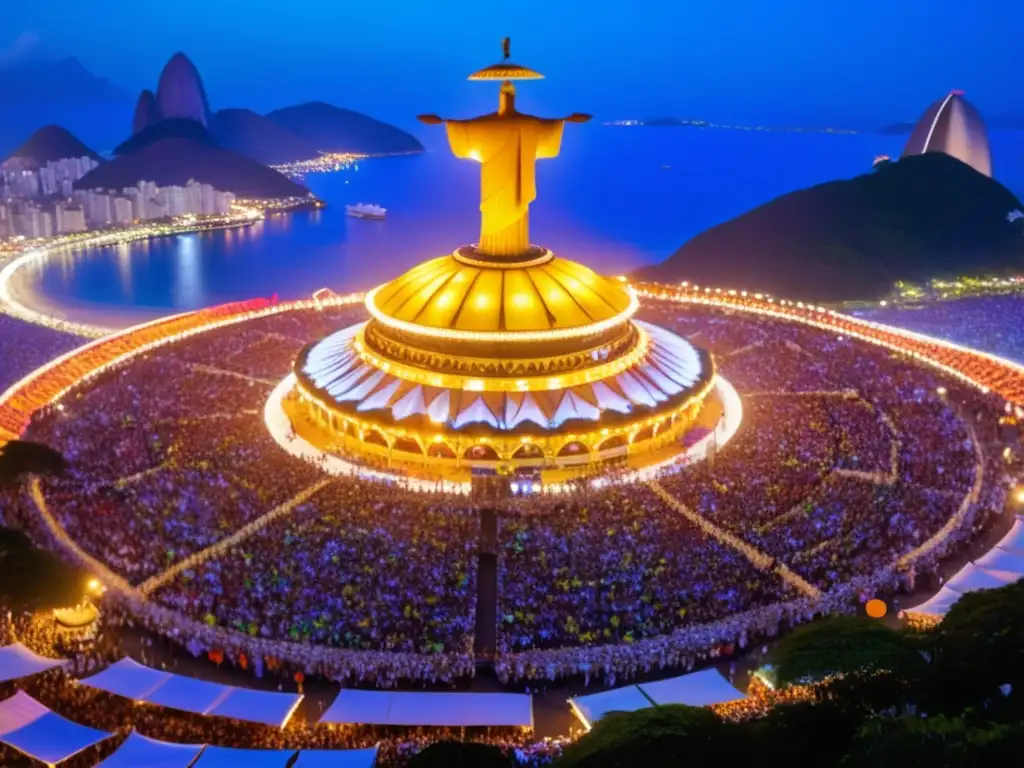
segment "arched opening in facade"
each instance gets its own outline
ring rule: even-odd
[[[495,448],[488,444],[481,443],[472,446],[465,452],[465,458],[477,461],[496,461],[500,458]]]
[[[559,450],[557,455],[560,457],[570,457],[581,456],[589,453],[589,450],[586,445],[578,441],[572,441],[567,443]]]
[[[422,451],[418,443],[414,439],[407,437],[398,437],[393,446],[394,450],[418,455],[422,455]]]
[[[628,442],[626,436],[622,435],[616,435],[609,437],[599,444],[597,451],[600,452],[612,449],[625,447]]]
[[[441,442],[433,442],[428,445],[427,455],[432,458],[449,459],[453,460],[457,458],[455,452],[447,443]]]
[[[513,455],[513,458],[518,459],[542,459],[544,455],[543,450],[537,444],[531,443],[524,443],[517,448]]]
[[[363,441],[367,443],[381,446],[387,448],[389,447],[389,443],[383,434],[377,430],[371,429],[364,433]]]

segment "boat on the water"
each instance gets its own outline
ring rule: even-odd
[[[386,217],[386,209],[378,205],[362,203],[358,203],[354,205],[346,205],[346,212],[349,217],[382,220]]]

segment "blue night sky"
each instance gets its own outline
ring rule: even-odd
[[[462,0],[300,0],[292,3],[279,0],[0,0],[0,62],[24,55],[77,56],[92,72],[110,78],[134,96],[142,87],[154,87],[162,65],[177,50],[185,51],[200,69],[213,107],[245,106],[261,110],[318,98],[408,125],[417,111],[464,112],[493,106],[493,89],[463,82],[468,73],[499,58],[501,37],[512,36],[514,59],[543,71],[549,80],[525,86],[523,106],[541,111],[588,111],[604,118],[670,116],[782,124],[867,126],[914,118],[931,102],[953,88],[965,89],[968,98],[988,115],[1024,114],[1024,96],[1020,90],[1024,4],[1018,0],[610,0],[522,0],[487,3]]]

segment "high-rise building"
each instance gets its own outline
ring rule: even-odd
[[[119,225],[126,225],[131,223],[133,219],[132,202],[126,198],[122,197],[116,197],[112,199],[113,213],[113,222]]]

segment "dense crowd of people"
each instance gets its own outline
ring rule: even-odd
[[[1024,325],[1019,321],[1024,315],[1024,294],[1003,295],[971,297],[952,300],[935,300],[916,305],[896,305],[857,310],[853,314],[866,319],[908,329],[1008,358],[1024,364]]]
[[[689,306],[660,305],[645,310],[646,318],[673,328],[713,351],[721,373],[744,395],[745,425],[712,462],[689,466],[660,478],[661,487],[715,530],[696,525],[646,486],[625,484],[498,503],[498,675],[505,681],[548,680],[576,674],[610,683],[653,669],[687,666],[750,644],[828,610],[851,610],[864,595],[910,583],[984,524],[985,513],[1000,509],[1005,490],[997,462],[978,459],[996,452],[997,401],[883,350],[805,326]],[[268,436],[260,413],[272,386],[287,372],[302,345],[353,319],[353,309],[273,315],[187,338],[95,378],[33,421],[28,437],[60,447],[71,463],[70,473],[42,483],[48,508],[76,545],[149,595],[150,601],[126,605],[149,628],[172,635],[196,653],[220,648],[229,659],[261,657],[310,674],[392,686],[408,680],[429,684],[471,675],[481,527],[475,499],[420,496],[367,480],[337,479],[317,489],[320,469],[284,454]],[[785,566],[824,595],[804,595],[780,574]],[[764,555],[766,567],[713,531],[722,531]],[[231,547],[204,551],[249,524],[254,530]],[[263,518],[311,489],[312,495],[264,525]],[[23,524],[33,526],[31,505],[23,506]],[[943,532],[942,547],[928,543]]]
[[[85,343],[87,339],[36,325],[30,325],[0,312],[0,360],[4,361],[0,368],[0,392],[5,390],[23,376],[35,369]]]

